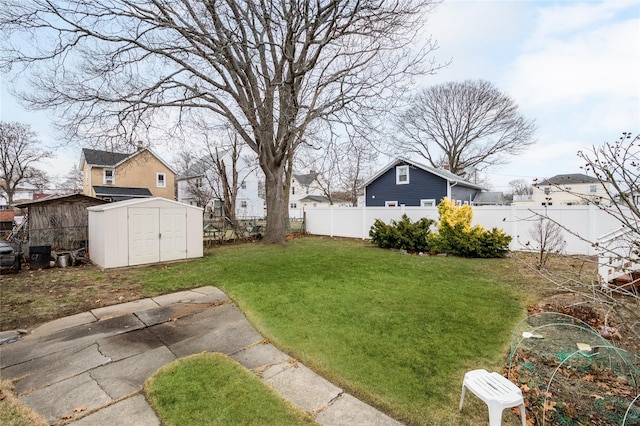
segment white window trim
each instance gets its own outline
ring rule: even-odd
[[[115,185],[115,181],[116,181],[115,177],[116,177],[115,169],[110,168],[106,168],[104,169],[103,170],[103,184],[108,185]],[[107,178],[107,171],[112,171],[111,180],[110,183]]]
[[[420,202],[420,206],[423,207],[435,207],[436,205],[436,200],[434,199],[421,199]]]
[[[398,207],[399,205],[397,201],[385,201],[385,207]]]
[[[161,188],[166,188],[166,173],[156,173],[156,187]],[[160,176],[162,176],[162,181],[160,180]]]
[[[403,165],[401,166],[397,166],[396,169],[396,184],[399,185],[408,184],[410,183],[409,170],[409,166],[407,165]],[[402,170],[406,171],[406,181],[400,181],[401,171],[404,171]]]

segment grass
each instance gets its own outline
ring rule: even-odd
[[[0,423],[4,426],[46,426],[50,423],[33,411],[28,408],[14,395],[12,382],[4,379],[0,379]]]
[[[403,255],[398,252],[378,249],[366,242],[325,238],[305,238],[291,241],[286,247],[255,244],[216,247],[206,258],[198,261],[140,270],[138,277],[148,293],[172,291],[206,285],[218,286],[237,302],[253,324],[279,347],[356,396],[380,408],[394,417],[410,424],[472,424],[478,412],[486,422],[486,408],[478,404],[460,415],[457,411],[461,381],[465,371],[473,368],[502,369],[508,350],[509,335],[513,327],[524,315],[527,298],[517,283],[522,278],[508,259],[487,260]]]
[[[231,426],[238,425],[271,425],[275,426],[312,425],[317,424],[309,415],[284,401],[258,378],[229,357],[220,354],[202,353],[177,360],[163,367],[145,382],[144,389],[148,399],[164,425],[170,426],[189,425]]]

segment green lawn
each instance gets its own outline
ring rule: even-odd
[[[248,425],[293,426],[312,426],[317,424],[307,413],[288,404],[256,376],[251,373],[231,358],[221,354],[202,353],[177,360],[163,367],[144,383],[145,394],[165,426],[197,425],[222,426]]]
[[[487,422],[486,407],[469,399],[461,416],[457,410],[461,382],[465,371],[477,368],[500,371],[507,356],[510,331],[525,314],[525,295],[513,287],[515,270],[508,259],[471,259],[404,255],[394,251],[379,249],[364,241],[311,237],[292,240],[285,247],[254,244],[220,246],[213,249],[201,260],[139,271],[147,282],[145,287],[149,292],[170,291],[207,285],[219,286],[241,307],[251,322],[277,346],[354,395],[378,407],[392,416],[409,424],[474,424],[476,416]]]

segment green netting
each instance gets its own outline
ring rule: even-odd
[[[580,320],[564,314],[548,312],[542,312],[528,317],[517,325],[512,333],[509,364],[509,379],[520,384],[526,399],[525,403],[539,424],[568,425],[640,425],[638,399],[640,384],[640,358],[613,345],[601,336],[599,332]]]

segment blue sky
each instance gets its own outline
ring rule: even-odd
[[[426,29],[438,42],[437,59],[443,61],[452,59],[451,65],[434,76],[427,77],[421,84],[426,85],[470,79],[487,79],[516,101],[525,117],[536,120],[538,128],[535,136],[538,142],[525,153],[512,159],[509,165],[496,167],[488,173],[493,190],[507,191],[511,180],[550,177],[557,174],[581,172],[577,151],[617,139],[622,131],[640,132],[640,0],[584,1],[524,1],[446,0],[430,14]],[[27,122],[56,153],[57,157],[42,167],[53,175],[64,176],[79,159],[79,149],[57,148],[46,114],[24,111],[7,92],[6,80],[2,80],[0,99],[1,120]],[[158,148],[157,152],[171,162],[170,154]]]

